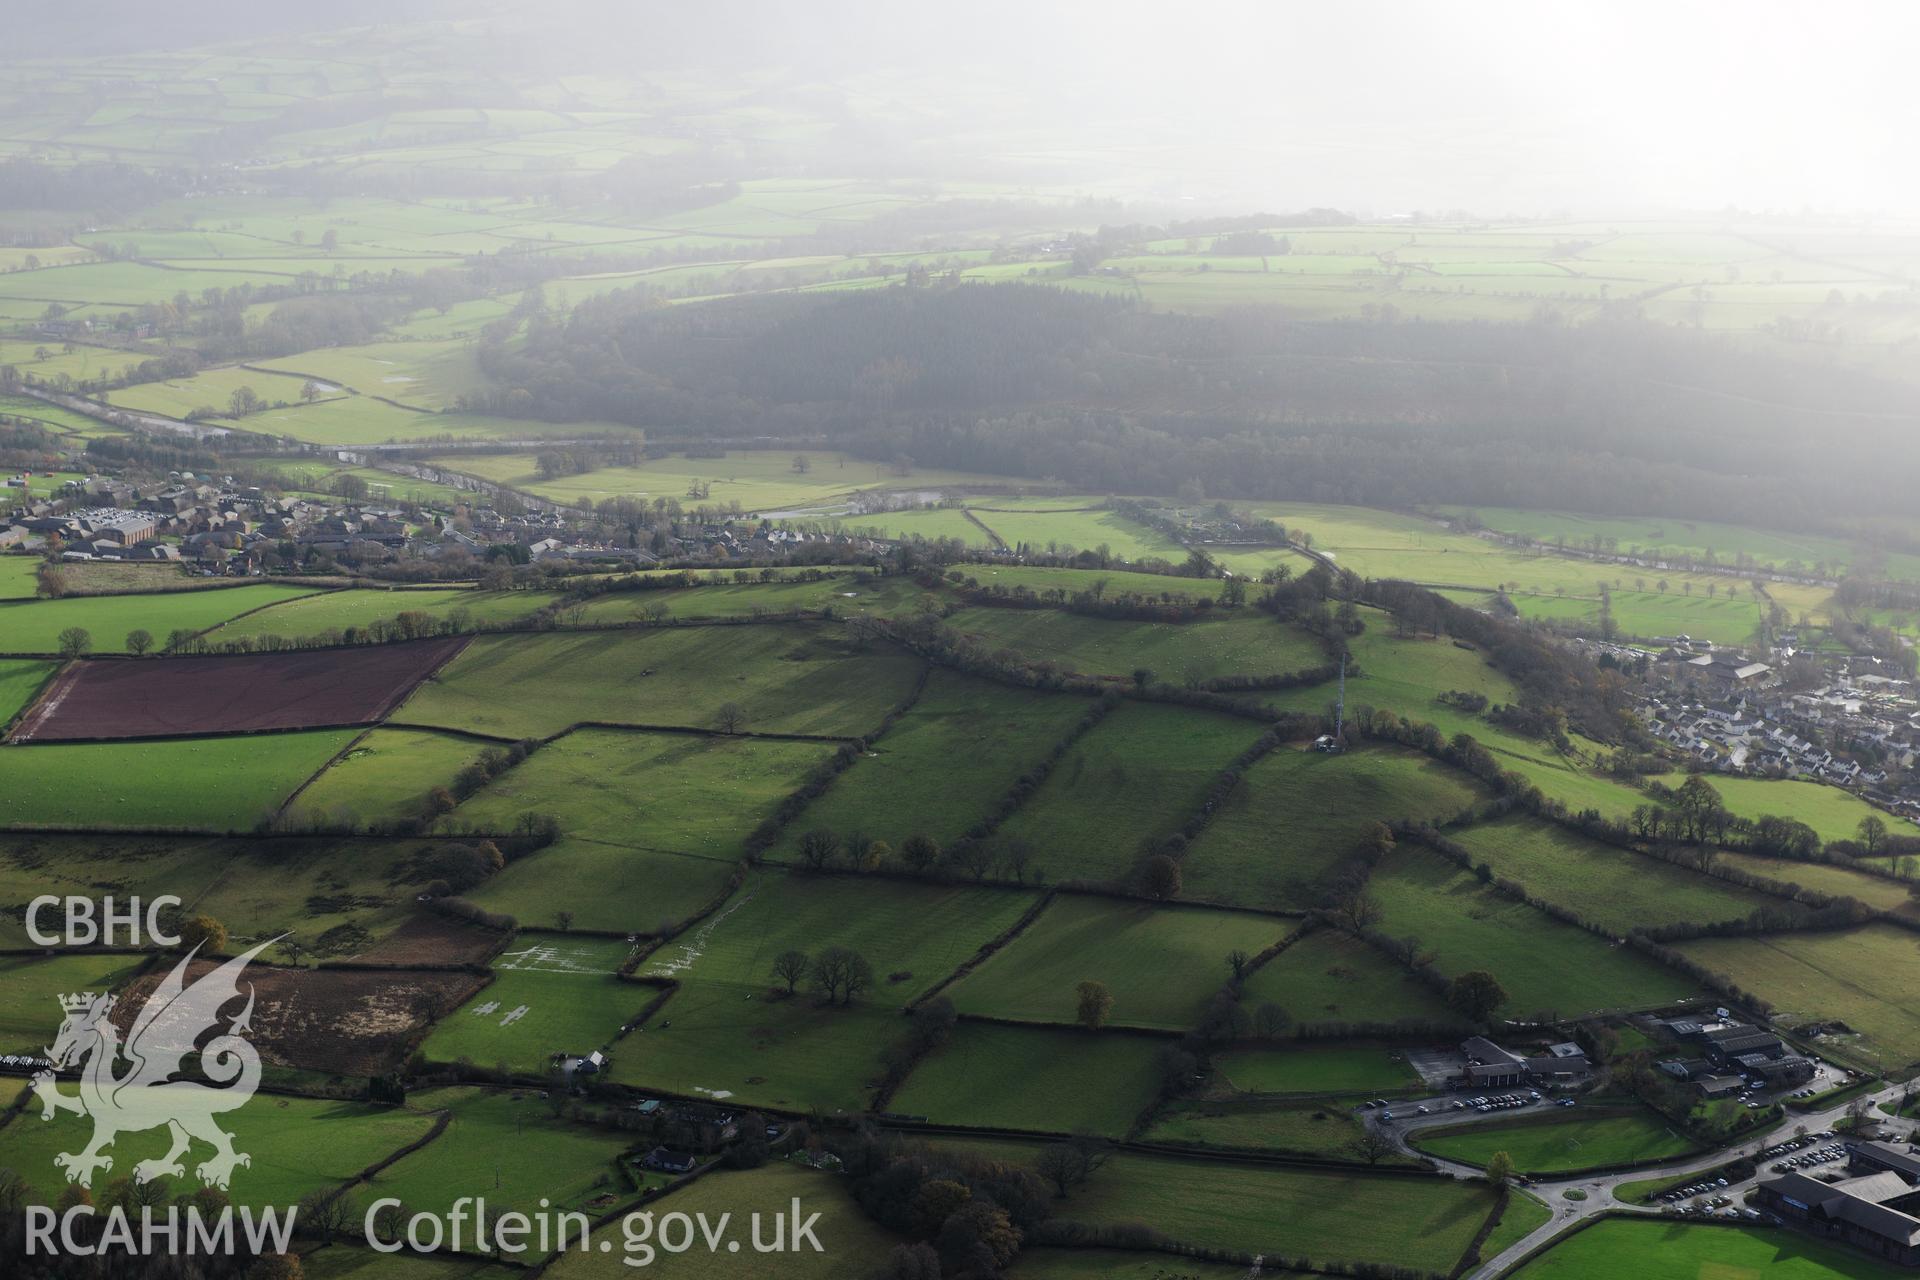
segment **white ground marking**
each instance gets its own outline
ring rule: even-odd
[[[752,899],[754,895],[749,892],[709,920],[684,943],[675,948],[673,958],[658,960],[648,968],[648,976],[676,976],[692,967],[702,954],[715,929],[729,916]]]

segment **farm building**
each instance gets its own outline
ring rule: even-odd
[[[607,1064],[607,1057],[602,1051],[596,1050],[586,1055],[559,1054],[555,1055],[563,1075],[570,1084],[579,1082],[580,1078],[597,1076],[603,1072]]]
[[[1658,1068],[1676,1079],[1684,1082],[1697,1080],[1713,1074],[1713,1065],[1710,1060],[1703,1058],[1673,1059],[1657,1063]]]
[[[1797,1171],[1759,1184],[1759,1203],[1783,1219],[1850,1244],[1872,1254],[1906,1266],[1920,1265],[1920,1160],[1887,1143],[1866,1143],[1855,1150],[1851,1177],[1829,1184]]]
[[[1736,1062],[1750,1077],[1760,1079],[1765,1087],[1778,1090],[1796,1088],[1811,1080],[1815,1073],[1814,1065],[1806,1058],[1791,1054],[1775,1058],[1757,1054],[1748,1054],[1737,1057]]]
[[[1744,1088],[1744,1081],[1741,1077],[1726,1075],[1709,1075],[1694,1081],[1695,1087],[1702,1098],[1710,1100],[1734,1096]]]
[[[643,1160],[644,1167],[657,1171],[674,1174],[684,1174],[692,1171],[696,1164],[696,1157],[690,1152],[673,1151],[665,1147],[655,1147]]]
[[[1466,1060],[1463,1078],[1467,1087],[1501,1087],[1530,1083],[1547,1083],[1567,1081],[1583,1077],[1591,1070],[1586,1054],[1574,1043],[1550,1045],[1546,1052],[1529,1057],[1511,1051],[1484,1037],[1476,1036],[1462,1042],[1461,1051]]]
[[[1690,658],[1685,661],[1686,673],[1693,676],[1705,676],[1720,684],[1742,686],[1754,684],[1772,671],[1768,664],[1750,661],[1724,652],[1717,652]]]

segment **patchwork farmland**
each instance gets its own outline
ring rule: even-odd
[[[1744,973],[1792,1026],[1816,1007],[1848,1021],[1835,1047],[1891,1063],[1909,1039],[1868,984],[1843,1002],[1813,996],[1808,974],[1861,968],[1846,946],[1876,946],[1897,961],[1887,926],[1855,930],[1856,944],[1799,931],[1826,899],[1794,899],[1794,877],[1901,907],[1867,869],[1778,862],[1740,849],[1718,855],[1766,882],[1736,880],[1574,832],[1551,808],[1518,814],[1497,803],[1521,779],[1563,804],[1681,802],[1613,777],[1590,745],[1558,751],[1453,695],[1461,689],[1514,695],[1481,653],[1394,635],[1390,615],[1370,609],[1347,687],[1437,735],[1423,738],[1375,715],[1341,753],[1311,750],[1338,678],[1206,701],[1241,675],[1313,665],[1326,652],[1299,624],[1227,610],[1203,620],[1145,625],[1086,618],[1066,605],[1098,570],[985,570],[1055,596],[1014,609],[969,603],[933,632],[946,581],[908,577],[695,583],[594,597],[576,611],[563,592],[444,587],[291,596],[211,631],[200,647],[238,649],[285,629],[335,646],[11,662],[20,714],[0,764],[13,779],[0,898],[30,887],[60,866],[115,882],[197,886],[185,909],[276,941],[255,991],[257,1043],[274,1070],[381,1076],[424,1072],[405,1112],[431,1131],[366,1189],[451,1203],[450,1190],[510,1152],[541,1151],[544,1171],[500,1175],[502,1200],[602,1207],[655,1181],[629,1131],[558,1117],[535,1084],[572,1105],[646,1106],[643,1131],[691,1137],[720,1116],[972,1129],[1027,1138],[998,1157],[1043,1168],[1046,1143],[1152,1143],[1152,1153],[1108,1157],[1063,1218],[1096,1231],[1141,1208],[1167,1240],[1234,1251],[1269,1241],[1256,1219],[1339,1186],[1342,1195],[1415,1197],[1430,1229],[1419,1239],[1342,1245],[1347,1261],[1455,1255],[1490,1218],[1489,1202],[1419,1179],[1419,1153],[1483,1165],[1497,1150],[1538,1175],[1688,1156],[1706,1140],[1651,1110],[1462,1129],[1405,1151],[1362,1155],[1374,1131],[1353,1106],[1371,1094],[1419,1097],[1427,1082],[1412,1066],[1478,1026],[1455,993],[1475,972],[1493,974],[1513,1029],[1542,1018],[1698,1007],[1701,974],[1601,935],[1720,924],[1767,912],[1781,932],[1768,960],[1746,938],[1703,939],[1681,945],[1708,971]],[[23,1048],[43,1038],[33,1011],[65,984],[117,989],[125,1019],[159,980],[135,958],[46,972],[22,956],[7,1030]],[[191,828],[210,843],[188,849],[126,836],[124,853],[82,854],[24,829]],[[369,1163],[417,1142],[426,1129],[341,1122]],[[1231,1161],[1248,1155],[1327,1161],[1329,1168],[1251,1175]],[[219,789],[176,786],[163,761],[212,760]],[[1726,803],[1764,814],[1794,790],[1726,787]],[[1191,635],[1215,664],[1157,677]],[[1527,1209],[1492,1230],[1489,1247],[1528,1236],[1541,1220]],[[419,603],[428,640],[380,628]],[[1834,832],[1853,800],[1838,796],[1818,820]],[[270,842],[256,851],[218,834],[253,828]],[[1194,1217],[1182,1195],[1212,1198],[1215,1218]]]
[[[37,1280],[593,1280],[657,1267],[690,1280],[1234,1280],[1275,1275],[1427,1280],[1882,1280],[1920,1265],[1920,468],[1920,228],[1899,208],[1894,16],[1839,9],[1706,29],[1679,12],[1581,26],[1545,10],[1505,29],[1473,5],[1372,23],[1308,8],[1214,14],[1141,25],[1027,5],[1013,23],[948,22],[881,5],[461,9],[432,0],[378,16],[257,6],[37,6],[0,39],[0,1276]],[[235,1206],[298,1222],[235,1257],[28,1255],[29,1225],[71,1209],[69,1240],[105,1241],[114,1215]],[[1596,140],[1569,58],[1615,66],[1633,48],[1632,165]],[[254,952],[236,990],[170,987]],[[1527,118],[1498,99],[1527,40]],[[1096,52],[1151,76],[1090,75]]]

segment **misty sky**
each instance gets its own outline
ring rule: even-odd
[[[1911,160],[1920,108],[1911,70],[1920,46],[1920,6],[1892,0],[1811,4],[1618,0],[1567,2],[1234,3],[1177,7],[1109,3],[1074,36],[1024,45],[1003,67],[1083,104],[1091,98],[1192,138],[1195,175],[1286,205],[1327,204],[1386,211],[1463,206],[1482,212],[1740,206],[1753,209],[1920,210],[1920,174]],[[968,41],[969,58],[987,50]]]
[[[1221,208],[1336,206],[1375,214],[1462,208],[1489,215],[1570,210],[1604,215],[1723,208],[1920,213],[1920,171],[1911,161],[1919,110],[1910,80],[1920,44],[1920,4],[1902,0],[1339,0],[1198,0],[1178,5],[1116,0],[549,0],[199,0],[185,12],[132,0],[100,0],[96,9],[31,8],[8,32],[17,50],[109,52],[159,43],[191,44],[362,23],[478,19],[530,79],[582,70],[641,78],[658,71],[708,72],[718,84],[755,71],[782,85],[840,93],[862,129],[937,178],[975,177],[947,157],[1004,161],[1008,172],[1103,194],[1194,201]]]
[[[1033,133],[1071,148],[1089,139],[1118,150],[1146,140],[1152,168],[1181,176],[1167,194],[1223,195],[1275,205],[1329,204],[1385,212],[1465,206],[1484,213],[1689,208],[1920,210],[1920,174],[1908,158],[1917,130],[1912,67],[1920,46],[1920,5],[1893,0],[1788,3],[1783,0],[1346,0],[1334,5],[1283,0],[1207,0],[1175,6],[1131,0],[805,5],[719,0],[730,29],[729,56],[786,64],[796,77],[923,66],[934,83],[949,73],[994,78],[1035,110],[1026,117]],[[633,31],[653,21],[645,5],[629,8]],[[704,61],[696,36],[680,52]]]

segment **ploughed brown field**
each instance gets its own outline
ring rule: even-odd
[[[459,652],[466,638],[457,637],[361,647],[251,655],[87,660],[68,664],[21,719],[12,737],[14,742],[122,739],[315,728],[375,723],[393,710],[417,685]]]
[[[239,995],[222,1009],[229,1018],[242,1010],[240,1000],[252,993],[251,1042],[269,1065],[356,1075],[378,1075],[397,1067],[420,1030],[458,1007],[484,985],[485,976],[457,970],[370,970],[274,968],[255,962],[240,976]],[[114,1006],[113,1021],[125,1034],[143,1005],[174,967],[175,959],[163,956],[160,963],[129,985]],[[194,959],[184,979],[189,986],[219,967],[220,961]],[[164,1023],[160,1038],[170,1044],[168,1034],[193,1035],[202,1029],[182,1024],[178,1033]]]

